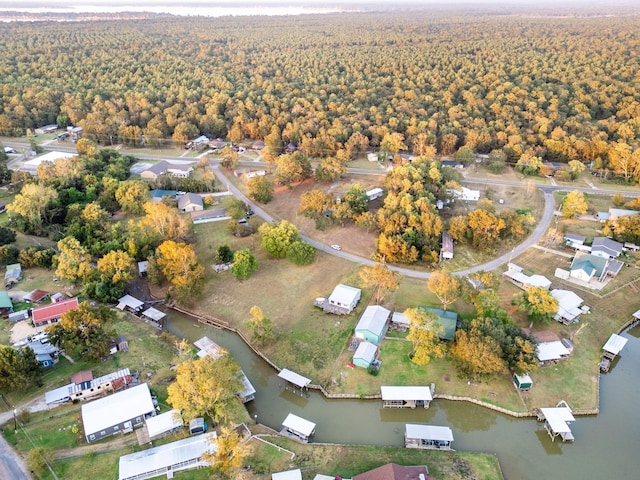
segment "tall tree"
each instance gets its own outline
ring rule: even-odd
[[[482,376],[505,372],[506,368],[505,364],[501,357],[500,347],[494,339],[488,336],[484,336],[478,329],[472,329],[468,332],[460,328],[456,333],[454,345],[450,349],[450,353],[453,358],[454,365],[459,369],[461,373],[467,375],[473,379],[477,379]]]
[[[209,355],[196,360],[184,361],[177,366],[175,382],[169,385],[167,389],[168,396],[167,401],[173,408],[180,410],[184,420],[187,422],[197,417],[205,415],[216,421],[229,421],[237,401],[236,394],[242,390],[242,386],[240,368],[234,359],[225,352],[214,359]]]
[[[46,215],[49,204],[58,198],[58,194],[53,188],[34,183],[25,183],[19,194],[15,196],[14,201],[7,206],[7,210],[10,215],[14,214],[19,215],[25,219],[33,227],[38,228],[42,228],[43,220],[47,220]]]
[[[169,240],[162,243],[156,250],[156,258],[157,266],[164,276],[171,284],[177,296],[181,300],[187,300],[199,294],[202,290],[204,282],[204,267],[198,263],[196,253],[191,245],[180,242],[176,242]]]
[[[125,252],[120,250],[113,250],[102,257],[97,263],[97,269],[100,275],[102,281],[111,283],[113,285],[122,288],[134,278],[134,271],[135,267],[133,258]]]
[[[446,310],[448,306],[456,301],[461,296],[462,291],[459,279],[455,277],[447,270],[432,271],[432,273],[427,282],[427,286],[430,291],[436,295],[443,305],[443,309]]]
[[[123,211],[136,214],[139,214],[143,212],[145,203],[150,200],[150,195],[148,185],[142,181],[134,180],[128,180],[120,183],[115,193],[115,198]]]
[[[407,340],[413,343],[413,350],[411,356],[412,362],[418,365],[425,365],[433,358],[443,358],[446,353],[446,346],[439,338],[444,331],[435,314],[426,310],[417,308],[405,310],[404,314],[408,317],[410,324]]]
[[[252,334],[252,339],[264,345],[273,339],[275,335],[273,327],[273,322],[265,316],[263,310],[259,307],[254,305],[250,310],[251,317],[247,323],[247,326]]]
[[[67,279],[75,284],[81,279],[86,280],[93,276],[94,269],[91,263],[91,257],[84,247],[73,237],[66,237],[58,242],[57,246],[59,251],[57,258],[56,276]]]
[[[115,318],[114,310],[102,305],[95,308],[88,302],[84,301],[76,308],[64,313],[58,323],[48,326],[47,331],[51,343],[63,349],[71,356],[90,361],[96,361],[109,355],[111,342],[115,337],[115,333],[111,325]]]
[[[515,296],[513,302],[522,311],[527,313],[530,319],[536,322],[549,322],[558,311],[558,302],[551,294],[548,290],[541,287],[528,287],[525,291]]]
[[[256,201],[264,204],[268,203],[272,200],[274,192],[274,182],[264,176],[259,176],[249,179],[247,184],[249,191],[249,196]]]
[[[191,223],[185,216],[180,215],[177,209],[162,203],[154,203],[148,202],[143,205],[145,216],[139,221],[142,229],[152,232],[158,241],[169,240],[177,241],[186,239],[190,232]]]
[[[359,275],[362,280],[362,286],[365,288],[373,287],[375,289],[376,299],[376,304],[380,304],[387,294],[393,292],[399,288],[400,275],[398,273],[391,270],[384,264],[376,264],[371,267],[362,267],[359,272]]]
[[[205,454],[204,458],[211,466],[214,471],[222,476],[222,478],[236,480],[242,480],[242,468],[252,452],[252,448],[250,443],[239,435],[237,430],[227,426],[222,426],[216,441],[216,447],[214,451],[211,455]]]
[[[261,245],[272,257],[278,259],[285,258],[289,247],[295,242],[299,240],[299,236],[297,228],[286,220],[283,220],[275,224],[263,223],[258,230],[262,237]]]
[[[39,383],[41,375],[41,369],[31,348],[24,348],[17,350],[9,345],[0,345],[0,391],[6,393],[16,391],[22,391],[31,385]]]
[[[244,249],[235,252],[233,256],[233,265],[231,269],[232,274],[239,280],[245,280],[258,270],[258,261],[251,251],[250,249]]]
[[[588,210],[588,205],[586,196],[582,191],[575,190],[567,194],[562,202],[561,209],[564,218],[574,218],[586,214]]]

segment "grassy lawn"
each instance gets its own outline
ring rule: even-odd
[[[497,458],[492,455],[461,452],[450,452],[410,449],[386,448],[377,447],[301,444],[285,438],[275,437],[265,437],[266,440],[296,453],[293,461],[273,449],[257,446],[259,462],[253,467],[254,473],[264,473],[293,468],[302,468],[304,480],[309,480],[319,473],[327,475],[340,475],[347,478],[391,462],[403,465],[426,465],[431,476],[437,479],[458,480],[474,478],[492,480],[502,478]]]

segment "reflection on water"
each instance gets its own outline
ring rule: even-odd
[[[636,451],[640,443],[640,420],[636,408],[640,400],[640,383],[638,376],[640,353],[640,326],[632,329],[629,341],[614,369],[600,380],[600,414],[595,417],[578,417],[571,427],[576,440],[574,444],[563,444],[558,440],[552,442],[542,425],[534,419],[515,419],[465,402],[433,401],[429,409],[383,409],[379,400],[328,400],[313,390],[307,399],[281,389],[281,381],[270,367],[254,355],[239,337],[226,331],[198,325],[190,318],[170,312],[167,327],[174,334],[194,341],[205,335],[226,348],[236,358],[256,389],[256,399],[247,405],[250,415],[258,415],[258,422],[278,430],[288,413],[293,413],[317,424],[315,441],[324,442],[402,447],[405,423],[425,423],[450,426],[454,434],[454,449],[497,453],[506,480],[558,479],[569,480],[604,478],[620,480],[640,478],[640,456]],[[286,365],[294,371],[296,366]]]

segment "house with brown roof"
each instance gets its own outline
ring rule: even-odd
[[[42,301],[48,297],[49,293],[45,291],[39,289],[35,289],[24,296],[23,300],[26,302],[33,303],[38,303]]]
[[[32,316],[33,321],[35,328],[49,324],[58,322],[63,314],[78,307],[79,301],[77,297],[74,298],[32,309]]]
[[[352,480],[427,480],[432,479],[426,466],[403,466],[393,463],[389,463],[377,468],[354,476]]]

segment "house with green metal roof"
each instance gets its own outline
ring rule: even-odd
[[[8,293],[8,292],[4,291],[0,291],[0,315],[4,316],[9,314],[13,312],[13,305]]]
[[[417,308],[433,313],[438,316],[438,320],[444,331],[438,336],[443,340],[453,340],[456,330],[459,325],[458,318],[458,313],[435,308],[421,306]]]

